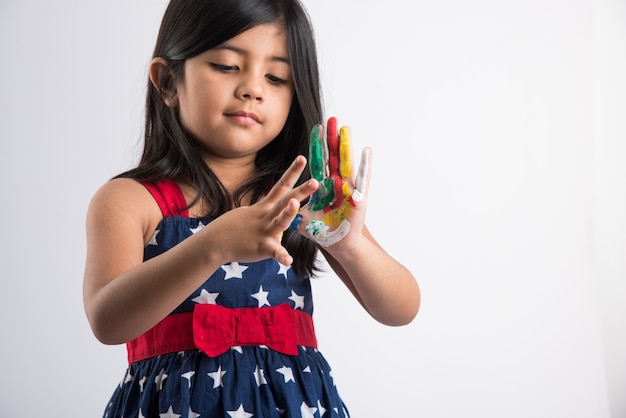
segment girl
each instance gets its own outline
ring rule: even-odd
[[[314,263],[318,249],[365,309],[377,320],[388,325],[408,324],[419,308],[419,289],[412,275],[380,248],[364,225],[369,154],[366,149],[357,180],[351,173],[349,131],[344,127],[338,139],[334,118],[329,121],[327,144],[322,143],[320,91],[312,29],[299,0],[172,0],[165,12],[150,67],[146,112],[144,152],[138,166],[105,184],[92,199],[87,218],[87,256],[84,283],[84,306],[95,337],[105,344],[127,344],[130,367],[105,410],[105,417],[312,417],[349,416],[336,390],[329,365],[318,350],[311,317],[313,309],[309,279],[316,271]],[[309,170],[305,170],[309,128],[313,127]],[[328,158],[323,157],[322,148],[328,148]]]

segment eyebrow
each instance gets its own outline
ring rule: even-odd
[[[241,55],[248,55],[249,53],[245,50],[232,45],[227,44],[223,44],[221,45],[216,47],[213,49],[220,50],[228,50],[232,51]],[[271,56],[270,61],[279,62],[284,63],[288,65],[290,64],[290,62],[288,57],[278,56],[273,56],[275,55]]]

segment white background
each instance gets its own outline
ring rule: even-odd
[[[322,350],[334,367],[336,382],[354,417],[626,418],[626,163],[626,0],[447,0],[406,2],[402,0],[306,0],[317,33],[326,111],[352,127],[356,148],[372,145],[375,157],[368,224],[380,242],[418,277],[423,295],[422,310],[411,326],[387,329],[369,318],[330,273],[315,282],[318,332]],[[0,173],[1,177],[0,417],[99,417],[125,366],[125,348],[101,346],[91,334],[83,312],[81,290],[85,250],[84,217],[90,196],[110,177],[135,164],[140,148],[146,72],[165,0],[55,1],[0,0]]]

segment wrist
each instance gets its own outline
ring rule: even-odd
[[[353,262],[361,257],[365,254],[367,254],[369,240],[362,234],[354,234],[353,232],[352,236],[348,236],[331,246],[324,247],[324,250],[332,256],[343,265],[344,261]]]

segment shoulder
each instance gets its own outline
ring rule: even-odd
[[[124,178],[118,178],[109,181],[102,186],[97,191],[92,199],[91,206],[95,205],[104,204],[112,208],[126,208],[131,209],[146,206],[155,205],[154,200],[144,185],[134,179]]]
[[[143,235],[149,235],[161,219],[162,215],[157,203],[144,185],[135,180],[127,178],[117,178],[106,183],[97,190],[92,199],[89,206],[87,221],[102,224],[120,223],[127,224],[132,224],[136,227],[141,228]]]

